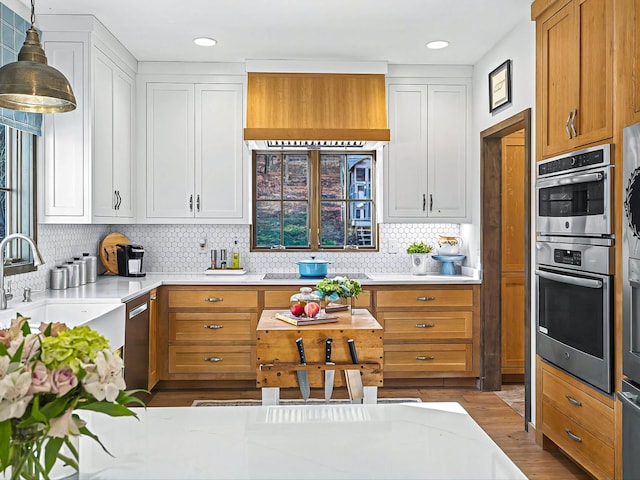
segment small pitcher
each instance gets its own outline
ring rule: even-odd
[[[462,238],[454,235],[440,235],[438,240],[439,250],[439,255],[459,255],[459,247],[463,244]]]

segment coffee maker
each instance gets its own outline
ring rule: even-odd
[[[146,274],[142,272],[142,263],[144,252],[143,246],[130,244],[117,244],[117,253],[118,275],[129,277],[144,277]]]

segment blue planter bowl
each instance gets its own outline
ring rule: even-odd
[[[328,271],[328,266],[331,262],[323,260],[309,259],[311,260],[302,260],[297,262],[300,276],[305,277],[323,277],[327,275]]]

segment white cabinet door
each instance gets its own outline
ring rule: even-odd
[[[467,159],[466,90],[465,85],[428,85],[428,167],[427,171],[428,185],[428,217],[433,218],[461,218],[466,216],[466,190],[467,186],[466,177]]]
[[[113,184],[116,195],[116,213],[119,218],[133,218],[133,157],[134,141],[133,137],[135,102],[135,81],[118,68],[115,68],[113,79],[113,119],[114,123],[113,140]]]
[[[146,165],[147,171],[146,214],[147,218],[186,218],[193,217],[195,208],[194,187],[194,85],[174,83],[147,83],[147,100]]]
[[[43,124],[43,155],[42,168],[43,210],[44,217],[38,219],[43,222],[83,223],[90,221],[88,184],[89,180],[88,117],[87,96],[84,81],[87,75],[86,62],[86,43],[81,41],[69,41],[47,40],[44,45],[49,64],[62,72],[70,83],[77,101],[77,109],[63,114],[44,115]]]
[[[93,136],[93,197],[94,215],[100,217],[111,217],[116,215],[117,198],[115,194],[113,161],[114,157],[114,144],[113,140],[114,130],[113,99],[113,71],[114,67],[111,61],[99,51],[94,48],[94,63],[93,67],[94,85]]]
[[[216,219],[241,219],[243,215],[243,148],[242,115],[243,101],[242,84],[196,84],[195,90],[195,173],[196,217]]]
[[[387,168],[385,172],[385,200],[387,221],[392,222],[402,218],[413,218],[418,219],[426,217],[427,173],[427,118],[428,114],[427,101],[427,85],[390,85],[388,90],[390,141],[388,151]]]

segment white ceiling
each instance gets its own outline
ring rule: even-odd
[[[518,23],[530,17],[530,0],[181,0],[36,0],[36,26],[38,14],[94,14],[139,61],[189,61],[242,62],[246,60],[284,60],[381,61],[391,63],[422,64],[474,64]],[[198,36],[209,36],[218,40],[218,45],[210,48],[197,47],[191,41]],[[425,42],[443,38],[451,43],[448,48],[437,51],[426,49]],[[21,0],[26,6],[30,0]]]

